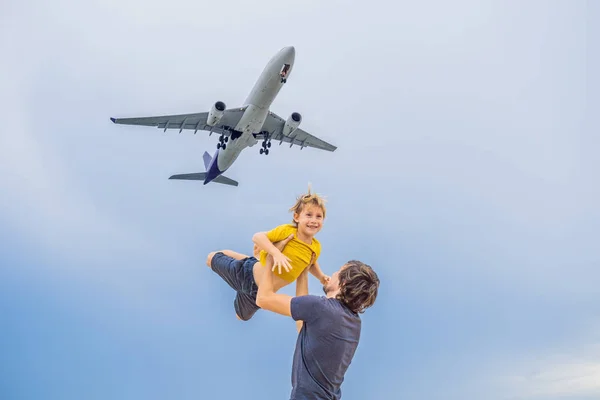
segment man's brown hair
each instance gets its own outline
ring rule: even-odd
[[[347,262],[345,267],[339,273],[338,277],[339,281],[340,291],[336,298],[343,302],[353,313],[362,313],[374,304],[377,296],[380,282],[378,277],[374,270],[368,265],[355,259]]]

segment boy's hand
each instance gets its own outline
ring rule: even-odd
[[[281,274],[281,267],[283,266],[286,272],[288,272],[291,268],[291,266],[289,262],[290,261],[288,257],[283,254],[283,253],[279,252],[279,254],[273,256],[274,265],[273,266],[272,271],[275,271],[275,268],[279,268],[278,273]]]
[[[320,280],[321,284],[326,285],[330,280],[330,276],[324,274],[321,278]]]
[[[272,244],[278,249],[280,254],[273,256],[274,264],[272,271],[274,271],[277,266],[279,269],[279,274],[281,274],[281,267],[283,266],[287,273],[291,269],[291,265],[289,263],[289,258],[282,253],[283,250],[287,243],[295,237],[292,233],[288,237],[278,242]]]

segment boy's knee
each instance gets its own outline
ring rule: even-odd
[[[218,253],[216,252],[212,252],[208,254],[206,261],[206,265],[210,268],[212,268],[212,261],[213,257]]]

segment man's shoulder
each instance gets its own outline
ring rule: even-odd
[[[328,309],[335,313],[343,314],[347,314],[360,320],[360,316],[357,314],[352,312],[345,306],[342,303],[339,299],[335,298],[329,298],[323,295],[317,295],[307,294],[307,295],[292,297],[291,302],[300,305],[307,305],[309,304],[314,307],[317,306],[322,309]]]
[[[311,331],[314,334],[323,328],[331,330],[334,325],[336,330],[347,331],[352,331],[359,335],[362,323],[359,315],[352,312],[337,299],[324,296],[310,295],[293,297],[291,303],[291,315],[294,320],[302,320],[308,325],[313,327]],[[327,321],[324,325],[317,321]]]
[[[323,295],[318,295],[308,294],[304,295],[292,297],[291,302],[301,307],[306,307],[319,308],[328,307],[330,299]]]
[[[292,297],[292,302],[322,302],[328,299],[323,295],[319,295],[307,294],[305,295],[304,295]]]
[[[332,321],[339,321],[343,320],[350,324],[349,326],[357,326],[360,331],[361,320],[360,315],[351,311],[347,306],[342,303],[342,301],[336,298],[328,298],[323,296],[324,301],[321,307],[322,312],[326,313]]]
[[[290,304],[291,317],[295,320],[304,320],[305,322],[310,319],[318,318],[321,313],[321,309],[323,308],[323,304],[322,300],[325,296],[319,296],[307,294],[307,295],[298,296],[292,297]]]

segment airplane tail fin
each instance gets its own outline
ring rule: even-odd
[[[205,170],[208,170],[210,163],[212,160],[212,158],[209,153],[205,151],[203,155],[203,159],[205,168]]]
[[[169,179],[184,180],[196,180],[205,181],[207,173],[203,172],[201,173],[193,173],[172,175]],[[220,175],[211,181],[214,182],[232,186],[238,186],[238,182],[223,175]],[[208,152],[204,152],[203,156],[204,165],[207,172],[212,158]]]

